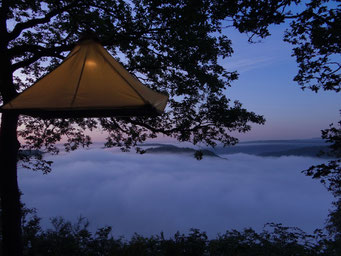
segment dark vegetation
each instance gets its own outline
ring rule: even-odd
[[[337,241],[339,241],[339,248],[341,248],[341,164],[341,120],[335,125],[331,124],[329,128],[322,131],[322,138],[326,140],[326,142],[330,143],[329,149],[331,150],[327,153],[335,158],[325,163],[313,166],[306,170],[302,172],[306,174],[306,175],[318,180],[326,187],[326,189],[332,193],[334,197],[333,208],[330,212],[326,227],[330,235]]]
[[[114,256],[118,255],[135,256],[147,256],[151,255],[160,256],[215,256],[258,256],[269,255],[273,256],[286,255],[305,256],[340,255],[341,249],[340,244],[336,241],[329,240],[327,235],[320,230],[316,230],[314,234],[310,235],[297,228],[284,227],[279,224],[270,223],[265,225],[263,231],[257,233],[252,229],[245,229],[241,231],[233,230],[227,231],[223,234],[219,234],[214,238],[209,239],[205,233],[197,229],[191,229],[188,233],[184,234],[178,232],[169,238],[162,234],[146,237],[136,234],[129,239],[111,236],[111,227],[100,228],[95,232],[89,231],[89,223],[85,218],[81,218],[73,224],[61,218],[51,218],[51,228],[44,230],[40,227],[39,219],[35,214],[34,210],[25,209],[23,221],[24,256],[34,256]]]

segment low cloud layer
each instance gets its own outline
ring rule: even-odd
[[[88,218],[93,230],[104,225],[112,225],[114,235],[123,235],[128,237],[135,232],[144,235],[158,234],[162,231],[168,235],[177,231],[186,232],[191,228],[198,228],[207,232],[211,237],[232,228],[240,230],[247,227],[252,227],[259,231],[266,222],[274,222],[289,226],[297,226],[308,232],[312,232],[316,228],[321,228],[331,206],[332,197],[321,184],[304,175],[299,172],[314,164],[321,163],[319,159],[296,157],[266,158],[240,154],[229,155],[227,160],[207,157],[200,162],[189,156],[167,155],[140,155],[133,153],[119,153],[101,149],[82,150],[68,154],[51,157],[54,162],[52,173],[47,175],[23,169],[19,171],[19,180],[24,202],[29,207],[37,208],[39,216],[43,218],[43,225],[47,226],[50,217],[62,216],[69,220],[74,221],[81,215]]]

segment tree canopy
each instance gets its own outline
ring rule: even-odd
[[[1,73],[7,80],[2,79],[0,92],[4,101],[11,99],[17,92],[26,88],[61,62],[67,52],[72,49],[83,32],[91,30],[95,32],[103,45],[131,72],[152,89],[169,94],[170,98],[166,113],[156,118],[128,118],[57,120],[43,121],[36,119],[23,118],[21,123],[29,127],[20,133],[26,140],[26,144],[34,148],[40,148],[45,145],[48,150],[57,151],[53,144],[61,139],[64,134],[67,138],[66,148],[71,150],[90,143],[90,138],[82,133],[83,128],[93,129],[100,126],[102,130],[108,132],[107,146],[118,146],[125,150],[160,133],[173,137],[180,141],[189,141],[195,144],[201,142],[214,146],[218,141],[226,145],[237,143],[237,139],[229,135],[231,131],[245,132],[250,130],[250,123],[264,124],[264,118],[243,108],[241,102],[231,102],[226,96],[226,90],[238,76],[236,71],[224,70],[220,61],[233,53],[230,40],[224,28],[235,26],[240,32],[250,33],[250,41],[257,37],[263,38],[270,35],[269,25],[282,23],[288,20],[292,20],[290,27],[286,32],[284,39],[294,45],[294,52],[300,69],[295,79],[303,88],[308,87],[316,91],[320,89],[340,91],[340,64],[334,57],[340,50],[339,6],[333,1],[313,1],[306,3],[303,12],[294,7],[302,1],[141,1],[92,0],[78,1],[71,0],[59,1],[2,1],[1,12],[1,51],[6,58],[2,61],[8,68]]]
[[[166,113],[156,118],[128,118],[56,120],[42,121],[37,119],[23,118],[22,123],[27,128],[20,133],[26,140],[26,144],[34,148],[40,148],[45,145],[48,150],[57,151],[53,145],[64,135],[68,138],[66,149],[74,149],[80,144],[87,145],[91,139],[80,131],[85,128],[92,129],[99,126],[108,133],[106,146],[117,146],[127,149],[148,138],[153,138],[159,133],[165,134],[181,141],[190,141],[195,144],[201,142],[214,146],[218,141],[227,145],[236,143],[236,139],[230,136],[228,132],[237,130],[244,132],[250,129],[248,122],[263,124],[265,120],[260,116],[243,108],[239,102],[230,102],[223,92],[238,76],[235,71],[226,71],[219,63],[219,59],[232,55],[231,41],[222,32],[222,22],[226,14],[220,13],[217,3],[209,1],[188,2],[146,1],[104,1],[3,1],[2,11],[7,11],[7,15],[2,16],[3,20],[9,27],[1,29],[4,34],[4,51],[10,64],[8,73],[15,74],[13,84],[15,88],[21,90],[27,87],[58,64],[77,41],[82,33],[89,30],[95,31],[102,44],[123,63],[126,68],[152,89],[169,94],[170,98]],[[8,89],[12,84],[1,85],[1,93],[5,102],[16,93]]]

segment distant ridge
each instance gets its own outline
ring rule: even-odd
[[[247,141],[243,141],[238,143],[241,144],[256,144],[260,143],[273,144],[279,144],[277,143],[283,144],[281,143],[288,144],[296,143],[309,144],[322,144],[326,145],[325,141],[320,138],[314,138],[310,139],[298,139],[280,140],[263,140]]]
[[[319,138],[314,138],[310,139],[277,140],[267,140],[247,141],[241,142],[237,145],[228,147],[218,146],[214,148],[208,148],[201,150],[204,156],[222,157],[225,155],[242,153],[264,157],[298,156],[306,157],[333,158],[328,153],[329,151],[328,144],[323,140]],[[197,150],[186,147],[181,147],[170,144],[154,143],[148,143],[139,145],[147,148],[146,153],[161,153],[184,154],[194,154]],[[324,152],[327,154],[320,154]]]
[[[202,152],[203,156],[223,158],[221,157],[215,153],[207,149],[200,150],[196,150],[192,148],[184,147],[178,147],[173,145],[167,144],[163,144],[152,143],[148,144],[143,144],[143,146],[153,146],[150,148],[145,149],[146,153],[161,153],[180,154],[190,154],[194,156],[195,152],[200,151]]]
[[[271,156],[275,157],[286,156],[305,156],[309,157],[314,156],[312,157],[329,158],[333,158],[327,154],[330,152],[330,151],[328,147],[324,146],[313,146],[311,147],[305,147],[294,149],[284,151],[272,152],[257,154],[260,156]],[[321,153],[323,152],[327,153],[325,154]]]
[[[323,140],[318,138],[314,139],[306,139],[284,140],[268,140],[248,141],[242,142],[232,147],[225,147],[219,146],[214,149],[214,152],[220,155],[241,153],[267,157],[294,156],[314,157],[325,158],[332,158],[328,153],[330,151],[327,143]],[[323,151],[327,154],[322,154]]]

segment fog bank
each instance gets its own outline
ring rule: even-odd
[[[135,232],[144,235],[158,234],[163,231],[167,234],[173,234],[177,231],[185,232],[192,228],[198,228],[207,232],[211,237],[232,228],[240,230],[247,227],[252,227],[259,231],[266,222],[274,222],[289,226],[297,226],[308,232],[312,232],[316,228],[322,228],[333,198],[319,182],[303,175],[300,171],[321,162],[321,159],[302,157],[294,157],[266,158],[242,154],[228,155],[228,160],[207,157],[200,161],[188,156],[159,154],[155,155],[150,154],[140,155],[133,153],[119,153],[101,149],[83,150],[48,158],[54,161],[52,173],[46,175],[24,169],[19,169],[19,181],[23,196],[23,201],[29,207],[37,208],[39,216],[43,218],[43,225],[46,226],[50,217],[61,216],[73,221],[81,215],[89,219],[92,230],[105,225],[112,225],[114,235],[123,235],[128,237]]]

